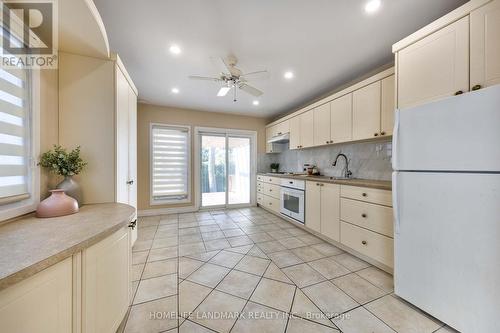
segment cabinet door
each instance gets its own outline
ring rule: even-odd
[[[312,109],[300,115],[300,144],[301,148],[312,147],[314,144],[314,113]]]
[[[279,135],[287,133],[291,132],[290,131],[290,127],[289,120],[286,120],[276,125],[278,134]]]
[[[305,208],[305,226],[316,232],[321,233],[321,190],[320,183],[312,182],[306,182],[306,190],[305,197],[306,201]]]
[[[292,149],[299,149],[301,144],[301,128],[300,115],[290,119],[290,135],[289,148]]]
[[[379,136],[380,128],[381,98],[381,82],[377,81],[369,85],[358,90],[353,93],[353,140],[359,140],[373,138]]]
[[[129,197],[128,204],[132,206],[137,210],[137,97],[134,90],[129,86],[129,150],[128,154],[129,158],[128,179],[133,182],[127,186],[129,186],[128,193]],[[134,228],[131,233],[131,244],[133,245],[137,238],[137,228]]]
[[[330,103],[326,103],[314,109],[313,114],[314,128],[313,132],[314,138],[313,140],[314,146],[329,144],[331,139],[330,136]]]
[[[267,127],[266,129],[266,153],[273,153],[273,144],[267,142],[271,137],[272,139],[272,127]]]
[[[125,77],[118,67],[116,69],[116,201],[122,203],[129,204],[129,186],[127,183],[129,180],[129,118],[129,91],[130,87]]]
[[[348,94],[346,95],[334,100],[330,103],[331,111],[330,123],[331,133],[331,139],[334,143],[350,141],[352,140],[352,94]]]
[[[400,51],[397,55],[398,81],[398,95],[397,100],[398,108],[410,107],[453,95],[459,91],[468,91],[469,87],[469,17],[467,16],[449,25]]]
[[[500,83],[500,0],[495,0],[474,11],[470,15],[470,34],[471,78],[470,82],[471,88],[477,85],[485,87]]]
[[[19,333],[35,332],[40,333],[63,333],[72,332],[72,258],[67,259],[48,268],[0,292],[0,332]]]
[[[388,135],[392,135],[393,131],[394,122],[395,104],[395,76],[393,75],[386,78],[381,81],[381,135],[383,136]]]
[[[105,239],[83,251],[83,255],[82,259],[83,263],[83,288],[82,292],[83,302],[82,310],[83,332],[88,333],[115,332],[120,324],[126,313],[129,304],[130,290],[130,262],[131,252],[129,233],[129,228],[125,227]]]
[[[336,241],[340,241],[340,185],[334,184],[328,184],[324,183],[326,184],[321,184],[321,234],[325,235],[331,239]]]

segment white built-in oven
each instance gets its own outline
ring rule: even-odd
[[[301,180],[289,179],[281,179],[281,198],[280,202],[281,204],[280,213],[297,221],[304,224],[305,220],[305,181]]]

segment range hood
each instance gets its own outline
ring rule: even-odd
[[[290,134],[288,133],[286,133],[281,135],[275,136],[271,138],[266,142],[270,143],[288,143],[290,138]]]

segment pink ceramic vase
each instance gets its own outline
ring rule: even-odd
[[[65,194],[65,191],[61,189],[57,189],[55,190],[51,190],[51,196],[50,196],[41,202],[39,204],[36,211],[36,216],[41,218],[45,218],[63,216],[73,214],[79,212],[79,207],[77,201],[73,198]]]

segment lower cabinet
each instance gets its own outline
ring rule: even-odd
[[[127,227],[116,232],[107,238],[83,251],[82,256],[83,267],[82,276],[83,291],[82,296],[82,327],[82,331],[90,333],[115,332],[125,315],[129,304],[130,294],[130,283],[131,279],[130,272],[131,259],[130,234]]]
[[[0,331],[12,333],[67,333],[72,332],[115,333],[125,315],[130,302],[131,233],[129,227],[124,227],[108,237],[71,257],[53,265],[30,277],[0,292]]]
[[[340,241],[340,185],[314,182],[306,182],[306,206],[305,210],[306,214],[305,222],[305,226],[316,232],[320,233],[329,238],[336,241]]]
[[[27,279],[0,292],[0,331],[12,333],[26,333],[30,332],[45,333],[65,333],[72,332],[72,287],[73,283],[72,264],[72,259],[69,258],[42,271]]]

